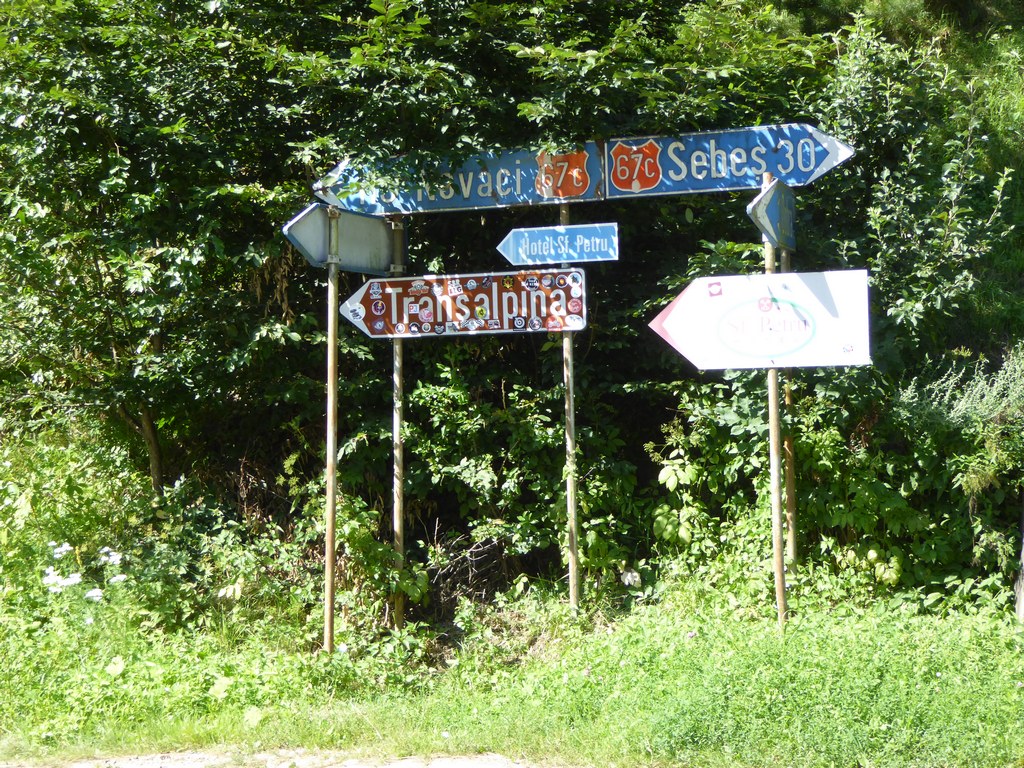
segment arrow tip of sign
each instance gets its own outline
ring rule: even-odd
[[[828,153],[827,158],[818,166],[810,177],[807,183],[811,183],[828,171],[854,156],[856,150],[849,145],[813,126],[809,126],[811,134],[823,145]]]
[[[347,168],[349,163],[347,159],[337,164],[326,176],[314,183],[313,188],[315,190],[331,187],[338,183]]]
[[[855,155],[855,149],[849,145],[834,138],[833,141],[837,147],[835,164],[837,165],[842,163],[851,158]]]
[[[504,256],[508,260],[512,263],[513,257],[513,250],[511,243],[513,236],[515,230],[511,230],[496,247],[496,250]]]
[[[770,189],[761,189],[756,196],[750,201],[746,207],[746,212],[749,217],[754,218],[764,201],[768,196]],[[773,183],[779,180],[775,179]]]

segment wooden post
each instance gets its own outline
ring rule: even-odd
[[[1024,623],[1024,494],[1022,494],[1022,501],[1019,522],[1020,543],[1019,566],[1018,572],[1015,584],[1016,614],[1018,621]]]
[[[396,574],[400,577],[405,563],[404,467],[404,439],[402,433],[404,411],[403,338],[393,338],[393,502],[392,519]],[[392,275],[404,275],[407,243],[402,218],[392,220],[394,243],[394,258],[391,270]],[[405,610],[405,594],[398,587],[393,594],[393,623],[396,629],[404,626]]]
[[[785,556],[788,572],[795,573],[798,554],[797,541],[797,517],[795,479],[795,452],[794,439],[792,433],[788,429],[783,438],[783,448],[785,468],[785,517],[786,521],[785,532]],[[786,375],[784,382],[784,405],[787,412],[792,411],[793,397],[790,375]],[[786,374],[791,372],[787,369]]]
[[[786,595],[781,488],[781,433],[779,399],[779,377],[777,368],[769,368],[768,373],[768,402],[769,424],[770,474],[772,522],[773,564],[778,617],[780,631],[785,629],[788,611]],[[776,272],[775,249],[765,238],[764,249],[766,275]],[[764,173],[762,190],[768,187],[772,179],[772,174]]]
[[[576,441],[574,399],[574,359],[573,334],[569,331],[562,331],[563,362],[563,378],[565,390],[566,478],[568,574],[569,584],[569,599],[571,610],[578,611],[580,602],[580,580],[578,550],[577,502]],[[559,211],[559,222],[561,226],[568,226],[570,222],[569,208],[568,204],[561,204]]]
[[[786,541],[786,558],[787,570],[791,573],[795,572],[797,556],[797,519],[795,477],[795,454],[794,439],[791,431],[787,430],[783,439],[783,448],[785,469]],[[787,412],[791,412],[793,404],[793,397],[791,381],[792,368],[784,371],[784,404]],[[792,255],[790,250],[783,248],[781,252],[781,272],[792,272]]]
[[[323,650],[327,653],[332,653],[334,648],[335,569],[336,553],[335,531],[336,513],[337,418],[338,338],[339,308],[339,210],[333,206],[328,209],[328,258],[327,377],[326,474],[326,504],[324,618]]]

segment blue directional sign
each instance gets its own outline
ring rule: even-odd
[[[515,229],[511,230],[496,249],[514,266],[618,260],[618,227],[616,223],[606,223]]]
[[[485,152],[461,163],[441,167],[434,183],[413,181],[400,190],[376,189],[373,177],[421,178],[410,162],[396,157],[381,167],[367,170],[344,161],[313,187],[319,199],[346,210],[373,215],[403,214],[573,202],[752,189],[760,188],[764,172],[769,172],[790,186],[806,185],[854,155],[853,148],[807,124],[784,124],[664,137],[649,137],[586,143],[577,151],[554,153],[522,150]]]
[[[711,132],[691,133],[672,138],[619,139],[608,142],[606,149],[607,195],[608,199],[752,189],[761,187],[764,172],[770,173],[791,187],[809,184],[853,155],[854,149],[812,126],[801,124],[785,124]]]
[[[765,240],[774,247],[792,251],[796,251],[795,222],[795,195],[790,187],[778,179],[774,179],[746,208],[746,212],[763,234]]]
[[[519,150],[479,154],[459,166],[442,168],[436,184],[414,183],[399,191],[384,191],[360,188],[368,174],[346,162],[341,163],[326,177],[314,186],[314,193],[326,202],[347,210],[377,215],[466,210],[522,205],[553,204],[601,199],[605,193],[601,151],[596,143],[590,142],[577,151],[554,153]],[[414,178],[417,174],[398,157],[387,172]]]

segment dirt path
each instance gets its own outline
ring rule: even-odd
[[[287,750],[247,755],[198,751],[176,752],[159,754],[83,759],[68,762],[34,761],[23,764],[0,761],[0,768],[15,768],[49,766],[64,768],[531,768],[526,765],[501,756],[489,754],[459,757],[411,757],[394,760],[354,758],[350,754],[325,751]]]

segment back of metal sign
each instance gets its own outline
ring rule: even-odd
[[[394,241],[389,223],[383,218],[339,210],[339,225],[338,264],[342,270],[371,275],[386,275],[391,267],[393,257]],[[291,244],[315,267],[326,267],[329,256],[329,236],[330,218],[328,214],[329,205],[314,202],[284,226],[282,231]]]

